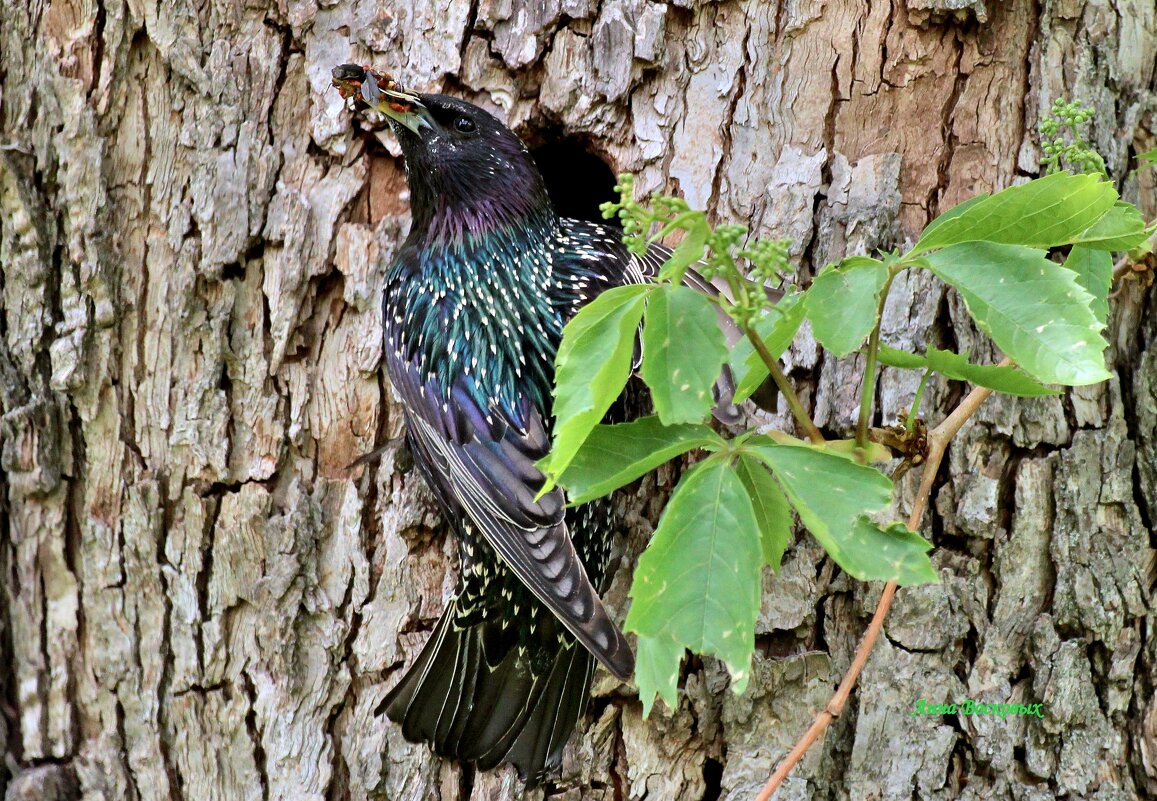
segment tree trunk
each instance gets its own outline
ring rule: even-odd
[[[13,799],[309,800],[523,798],[513,771],[474,775],[409,743],[374,709],[424,640],[454,582],[453,552],[429,495],[396,443],[370,468],[345,469],[359,455],[401,434],[401,415],[379,367],[381,276],[408,223],[404,178],[389,136],[352,121],[328,83],[332,65],[367,62],[420,90],[446,90],[501,112],[530,143],[564,147],[556,191],[575,193],[585,175],[564,168],[578,146],[639,177],[640,190],[679,189],[691,204],[765,235],[789,236],[806,273],[845,255],[904,246],[936,213],[1040,171],[1036,124],[1055,98],[1079,97],[1098,111],[1091,135],[1127,198],[1157,212],[1153,170],[1131,171],[1133,154],[1157,145],[1157,13],[1151,0],[940,0],[657,3],[644,0],[413,3],[293,0],[6,0],[0,16],[0,576],[0,789]],[[1157,292],[1130,281],[1113,303],[1110,383],[1039,400],[992,399],[953,446],[923,531],[935,541],[941,584],[902,590],[849,709],[795,771],[779,798],[1136,799],[1157,793],[1157,652],[1152,527],[1157,517]],[[749,800],[823,704],[846,669],[881,588],[849,580],[803,535],[778,576],[767,575],[753,681],[738,697],[713,659],[690,664],[679,709],[643,718],[636,694],[601,672],[584,733],[570,744],[559,782],[526,798]],[[950,345],[992,359],[956,297],[925,275],[908,273],[892,288],[884,334],[894,346]],[[787,359],[820,425],[837,432],[852,426],[860,362],[825,360],[806,336]],[[624,498],[627,566],[656,521],[675,474],[669,467]],[[1043,717],[911,716],[916,703],[962,701],[1043,703]],[[885,371],[879,389],[880,421],[890,424],[913,400],[915,380]],[[924,412],[937,421],[962,390],[941,382],[926,397]],[[621,620],[631,573],[624,566],[609,597]]]

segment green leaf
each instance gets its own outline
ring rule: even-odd
[[[898,584],[906,586],[939,582],[939,576],[927,555],[933,545],[901,522],[894,522],[883,528],[866,517],[862,516],[857,519],[844,547],[852,563],[864,566],[864,571],[857,573],[849,571],[855,578],[865,581],[882,581],[895,580]]]
[[[970,363],[967,355],[929,347],[926,354],[928,367],[948,378],[965,381],[1011,395],[1029,397],[1056,395],[1061,391],[1046,387],[1021,370],[1013,366],[1001,365],[981,365]]]
[[[1091,309],[1102,329],[1107,326],[1109,308],[1107,298],[1112,281],[1113,261],[1111,254],[1104,250],[1095,250],[1080,246],[1073,246],[1063,266],[1074,272],[1077,281],[1092,297]]]
[[[863,515],[885,508],[891,499],[892,484],[882,473],[839,455],[805,445],[777,444],[765,438],[752,438],[744,447],[767,464],[803,523],[836,562],[852,576],[863,579],[896,580],[902,584],[922,583],[936,578],[926,552],[932,547],[915,533],[900,537],[890,530],[882,531]]]
[[[947,211],[941,214],[927,225],[922,233],[922,237],[927,238],[931,237],[939,228],[948,222],[960,216],[974,206],[991,197],[990,193],[981,193],[963,202],[958,204]]]
[[[877,357],[880,364],[903,369],[927,369],[927,359],[921,355],[895,349],[882,343],[878,346]]]
[[[764,465],[755,458],[745,455],[740,457],[736,465],[736,471],[748,492],[759,527],[764,564],[770,565],[778,574],[784,552],[792,536],[792,513],[786,497]]]
[[[804,306],[817,340],[836,356],[841,357],[859,348],[876,325],[880,293],[888,279],[888,268],[879,260],[862,256],[846,258],[836,266],[825,268],[816,278],[804,296]]]
[[[643,361],[641,375],[650,390],[657,414],[665,425],[703,421],[714,403],[712,391],[728,352],[725,336],[718,324],[715,308],[706,297],[690,288],[677,285],[661,285],[654,288],[647,302],[643,335]]]
[[[702,424],[662,425],[657,417],[649,416],[628,423],[595,426],[559,479],[559,483],[567,488],[569,503],[580,504],[605,495],[645,474],[666,461],[696,448],[718,448],[725,444],[724,440],[707,426]]]
[[[965,381],[1011,395],[1026,397],[1057,395],[1059,391],[1045,386],[1015,366],[989,365],[978,365],[969,362],[967,353],[962,354],[930,347],[925,356],[900,351],[881,345],[878,357],[883,364],[906,369],[930,369],[951,379]]]
[[[660,696],[671,710],[678,710],[678,681],[680,665],[686,649],[674,636],[668,634],[643,637],[638,637],[636,651],[635,679],[643,706],[643,717],[649,716],[656,694]]]
[[[804,306],[801,302],[802,294],[787,294],[770,310],[754,324],[754,328],[774,358],[778,358],[790,345],[804,319]],[[744,337],[735,344],[729,357],[736,386],[733,402],[738,404],[747,399],[757,389],[769,375],[767,367],[748,339]]]
[[[932,271],[959,292],[974,320],[1008,356],[1041,382],[1076,386],[1095,383],[1111,377],[1104,367],[1103,352],[1108,345],[1099,332],[1101,327],[1090,308],[1093,297],[1078,285],[1073,272],[1047,259],[1043,251],[1030,248],[981,242],[971,242],[946,248],[923,257]]]
[[[892,482],[878,470],[860,464],[842,454],[837,454],[801,443],[775,442],[764,436],[750,438],[742,447],[744,453],[749,451],[764,462],[771,470],[809,530],[817,519],[824,521],[826,527],[849,528],[860,515],[885,509],[891,501]]]
[[[707,239],[710,229],[705,218],[695,220],[696,224],[692,225],[686,232],[684,237],[675,248],[671,255],[664,263],[659,274],[660,279],[680,282],[688,267],[696,263],[703,257]]]
[[[625,385],[630,373],[636,331],[643,313],[644,298],[653,287],[649,285],[627,285],[605,291],[577,313],[565,326],[556,359],[553,449],[537,466],[551,479],[556,479],[566,468],[591,431],[602,419]],[[548,482],[546,492],[554,483]]]
[[[1150,164],[1157,164],[1157,148],[1138,154],[1137,158],[1147,162]]]
[[[1005,190],[986,198],[970,201],[963,211],[950,210],[948,219],[934,221],[926,230],[912,252],[921,253],[969,241],[981,241],[1046,248],[1074,242],[1117,202],[1117,193],[1110,183],[1102,181],[1100,175],[1059,172]]]
[[[758,524],[744,485],[726,458],[708,458],[683,478],[663,513],[651,543],[638,560],[631,590],[632,604],[626,620],[626,628],[638,634],[639,661],[647,663],[646,671],[636,670],[636,680],[647,710],[656,691],[674,708],[678,662],[684,646],[698,653],[715,655],[725,663],[731,675],[733,690],[741,693],[747,683],[754,646],[754,626],[760,603],[762,558]]]
[[[1108,212],[1079,236],[1074,242],[1089,248],[1104,251],[1125,251],[1147,240],[1149,234],[1139,209],[1131,203],[1117,202]]]

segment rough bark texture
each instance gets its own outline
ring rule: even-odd
[[[483,0],[404,4],[372,0],[5,0],[0,11],[0,747],[0,794],[9,799],[318,799],[516,799],[524,794],[510,771],[473,777],[408,743],[372,711],[425,636],[454,580],[452,555],[433,504],[396,446],[372,469],[345,471],[352,459],[400,433],[399,414],[379,367],[379,292],[384,268],[407,223],[404,180],[389,138],[354,125],[327,81],[333,64],[369,62],[421,90],[447,89],[500,112],[532,142],[565,135],[650,188],[679,189],[691,203],[765,234],[791,236],[806,271],[847,254],[903,245],[939,210],[1039,171],[1036,122],[1055,97],[1080,97],[1098,110],[1093,137],[1127,198],[1157,212],[1153,172],[1129,173],[1132,154],[1157,145],[1157,13],[1151,0],[972,0],[651,2],[647,0]],[[1157,292],[1130,285],[1114,303],[1110,383],[1040,400],[993,399],[953,446],[925,531],[936,541],[942,584],[902,591],[852,705],[781,791],[782,799],[1135,799],[1157,794],[1157,651],[1152,526],[1157,517]],[[584,735],[574,740],[551,798],[749,799],[843,675],[880,588],[849,581],[808,538],[798,538],[779,577],[768,575],[757,662],[748,693],[735,697],[715,663],[691,665],[679,709],[643,719],[636,695],[602,673]],[[923,275],[897,280],[886,310],[885,337],[895,345],[949,344],[991,358],[957,300]],[[858,362],[825,360],[805,338],[788,360],[821,426],[842,432],[853,420]],[[1045,718],[910,717],[915,701],[1043,702]],[[675,475],[669,468],[625,499],[629,556],[643,545]],[[880,419],[890,423],[914,396],[914,379],[883,374]],[[959,397],[961,386],[937,385],[926,401],[933,418]],[[621,615],[630,578],[627,556],[610,598]]]

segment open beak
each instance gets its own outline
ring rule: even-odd
[[[344,64],[332,69],[332,82],[343,98],[356,97],[370,107],[391,118],[418,136],[422,128],[435,126],[433,118],[416,93],[405,91],[398,82],[387,76],[376,75],[373,71],[355,64]]]

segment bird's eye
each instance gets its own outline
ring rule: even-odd
[[[476,127],[475,122],[467,116],[463,115],[457,117],[454,122],[454,126],[457,131],[463,133],[471,133],[475,131]]]

